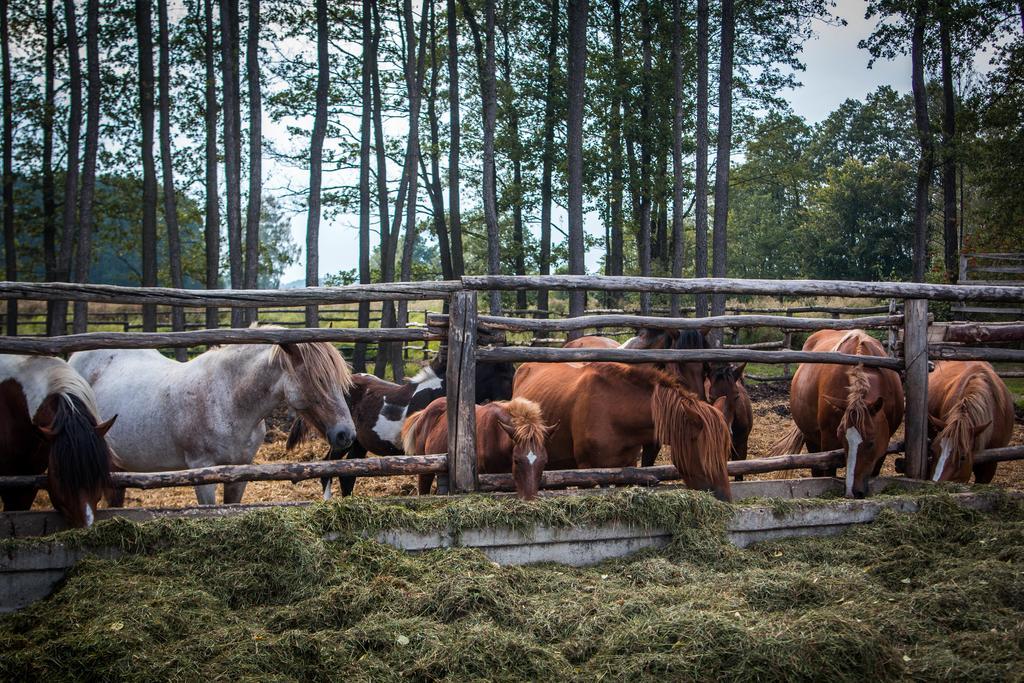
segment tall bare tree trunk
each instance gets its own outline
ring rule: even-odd
[[[729,194],[729,181],[732,129],[732,98],[733,52],[735,28],[734,0],[722,0],[721,49],[719,79],[719,126],[716,157],[714,220],[713,227],[713,260],[712,271],[713,277],[725,277],[727,273],[727,229]],[[714,294],[712,301],[712,315],[723,315],[725,308],[725,294]],[[715,335],[716,343],[721,341],[720,333]]]
[[[555,160],[555,132],[556,118],[555,107],[557,95],[555,88],[555,76],[557,71],[559,31],[559,0],[551,0],[549,8],[549,35],[547,57],[547,78],[545,100],[541,190],[540,256],[539,269],[540,275],[549,275],[551,270],[552,177]],[[548,318],[549,300],[548,290],[540,289],[537,296],[537,307],[540,317]]]
[[[370,53],[371,86],[373,95],[373,119],[379,219],[380,225],[381,282],[391,282],[394,278],[394,251],[391,245],[385,140],[382,121],[383,103],[382,93],[376,56],[380,43],[382,31],[378,5],[372,1],[373,35],[373,49]],[[390,344],[378,344],[374,370],[374,374],[380,377],[384,376],[388,360],[392,353]],[[383,301],[381,311],[381,327],[393,327],[395,323],[395,311],[393,302]],[[404,188],[400,187],[399,196],[404,195]]]
[[[612,0],[612,42],[614,82],[610,120],[610,138],[609,143],[611,174],[610,225],[609,275],[623,275],[624,245],[624,178],[622,140],[623,131],[622,102],[627,88],[623,66],[622,27],[621,0]],[[614,293],[609,303],[617,305],[621,298],[619,293]]]
[[[458,65],[458,39],[456,5],[454,0],[447,0],[447,18],[449,97],[450,137],[448,178],[449,192],[449,219],[451,242],[452,267],[454,276],[460,277],[465,274],[461,222],[459,157],[461,146],[460,123],[460,99]]]
[[[697,0],[697,72],[695,164],[695,278],[706,278],[708,274],[708,250],[707,246],[708,210],[707,194],[708,186],[708,64],[709,42],[709,13],[708,0]],[[696,317],[705,317],[708,312],[708,299],[705,293],[695,295]]]
[[[642,277],[651,275],[651,239],[652,205],[653,201],[651,182],[651,137],[650,103],[652,95],[651,73],[652,69],[651,22],[648,0],[640,0],[642,55],[641,88],[641,126],[642,132],[640,156],[640,214],[638,244],[638,258]],[[650,310],[650,294],[644,291],[640,296],[641,313],[647,315]]]
[[[495,36],[495,0],[485,0],[485,55],[482,87],[483,105],[483,179],[482,186],[484,213],[487,237],[488,272],[493,275],[500,274],[500,240],[496,200],[495,132],[496,120]],[[500,292],[492,290],[489,294],[489,310],[492,315],[499,315],[501,311],[501,303]]]
[[[957,221],[956,163],[957,155],[955,136],[955,93],[953,85],[951,40],[949,23],[953,20],[950,16],[951,9],[949,0],[943,3],[940,20],[941,65],[943,93],[942,146],[943,147],[942,170],[944,232],[944,262],[947,282],[955,283],[958,278],[959,251]]]
[[[568,0],[568,61],[567,80],[568,86],[567,147],[569,274],[585,274],[585,263],[583,217],[583,160],[582,155],[586,60],[587,55],[586,34],[588,14],[588,0]],[[569,306],[569,317],[583,316],[586,302],[586,291],[575,290],[570,293]]]
[[[912,61],[912,89],[915,108],[915,122],[918,134],[920,153],[917,175],[915,198],[915,211],[912,264],[914,281],[923,282],[927,263],[927,238],[928,196],[933,164],[932,140],[927,108],[927,95],[924,76],[924,40],[928,7],[928,0],[916,0],[914,14],[911,51]]]
[[[326,132],[327,118],[327,101],[329,85],[329,59],[328,48],[329,44],[327,8],[327,0],[316,0],[317,46],[317,58],[318,70],[315,113],[310,150],[310,182],[306,239],[306,286],[319,286],[319,264],[318,260],[319,228],[321,208],[322,164],[323,144]],[[307,306],[306,311],[306,327],[318,327],[318,311],[316,306]]]
[[[502,23],[503,50],[502,59],[503,78],[505,82],[504,97],[504,109],[510,136],[509,158],[513,167],[513,181],[510,189],[513,217],[513,230],[512,234],[514,274],[525,275],[525,234],[523,220],[523,200],[524,194],[522,169],[524,152],[520,136],[519,115],[513,84],[513,57],[511,53],[507,17]],[[519,289],[516,293],[516,309],[525,310],[527,306],[527,292]]]
[[[69,112],[68,118],[65,184],[61,236],[57,260],[56,280],[71,281],[71,264],[74,242],[78,229],[79,152],[82,110],[81,91],[81,75],[77,21],[74,0],[64,0],[68,62]],[[58,301],[54,307],[49,335],[64,335],[67,330],[67,301]]]
[[[160,56],[159,71],[159,101],[160,121],[159,136],[162,173],[164,216],[167,233],[168,260],[172,287],[183,288],[183,278],[180,239],[173,171],[170,110],[170,62],[167,5],[167,0],[158,0],[159,52]],[[183,307],[173,307],[171,312],[172,316],[172,330],[177,331],[185,330],[185,319]],[[175,356],[180,361],[187,360],[187,350],[183,348],[175,349]]]
[[[248,289],[257,289],[259,272],[260,230],[262,203],[262,101],[260,71],[259,46],[261,21],[260,12],[260,0],[249,0],[248,13],[248,33],[246,50],[249,118],[249,176],[248,199],[245,229],[245,256],[243,286]],[[250,323],[257,318],[257,309],[246,309],[246,321]]]
[[[449,280],[455,277],[450,243],[446,222],[440,168],[440,152],[439,125],[436,110],[437,86],[438,78],[436,16],[434,0],[430,0],[428,7],[430,14],[430,83],[427,116],[430,128],[430,142],[429,153],[431,169],[427,187],[432,204],[434,228],[438,244],[443,278]]]
[[[226,189],[226,203],[229,258],[230,284],[233,289],[241,289],[244,283],[242,246],[241,205],[241,136],[238,50],[239,42],[239,17],[238,0],[220,0],[221,36],[221,55],[224,154]],[[240,327],[245,325],[245,312],[239,308],[232,308],[231,313],[231,323],[233,327]]]
[[[206,288],[210,290],[219,288],[220,248],[220,220],[217,141],[217,110],[215,50],[213,19],[213,0],[203,0],[204,16],[204,55],[205,81],[205,173],[206,195],[204,233],[206,264]],[[207,307],[206,312],[206,328],[219,328],[219,313],[217,307]]]
[[[153,287],[157,286],[157,232],[156,228],[157,214],[157,195],[155,162],[153,149],[155,108],[154,103],[154,80],[152,30],[152,0],[135,0],[135,16],[138,44],[141,128],[141,154],[143,174],[142,216],[141,237],[142,265],[142,287]],[[143,330],[149,332],[156,332],[156,305],[143,305]]]
[[[372,0],[362,0],[362,14],[361,18],[363,55],[361,69],[361,82],[362,114],[361,118],[359,194],[360,208],[359,231],[359,280],[361,284],[369,284],[371,280],[370,272],[370,140],[372,121],[372,99],[370,69],[370,53],[374,48],[372,42],[371,7]],[[354,346],[353,366],[357,372],[365,372],[367,348],[365,343],[359,343]],[[358,328],[369,328],[370,302],[360,302],[358,309]]]
[[[672,0],[672,21],[673,105],[672,160],[673,185],[672,206],[672,251],[671,276],[679,279],[682,275],[682,265],[684,261],[683,200],[684,187],[682,153],[683,101],[682,27],[681,0]],[[680,300],[678,295],[672,295],[670,299],[670,314],[677,317],[680,312]]]
[[[94,202],[99,134],[101,85],[100,79],[98,38],[99,32],[99,0],[87,0],[86,52],[87,58],[88,88],[85,145],[82,172],[81,194],[79,201],[79,232],[76,257],[76,282],[87,283],[92,257],[92,235],[94,228]],[[85,333],[88,326],[88,307],[86,302],[76,302],[74,308],[74,320],[73,329],[75,333]]]
[[[2,98],[3,118],[3,181],[2,185],[3,199],[3,216],[6,280],[11,281],[18,281],[14,218],[13,124],[12,78],[11,74],[8,17],[8,0],[0,0],[0,48],[2,48],[2,70],[3,92]],[[18,328],[18,299],[8,299],[6,307],[6,333],[10,336],[16,336]]]
[[[43,232],[45,277],[47,281],[53,281],[57,279],[55,182],[53,166],[53,141],[55,113],[55,27],[56,21],[54,0],[46,0],[45,9],[45,22],[44,95],[42,123],[42,180]],[[47,331],[52,330],[56,302],[48,301],[47,306]]]

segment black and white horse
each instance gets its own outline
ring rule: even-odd
[[[356,459],[365,457],[369,453],[385,456],[403,454],[401,430],[407,416],[423,409],[434,400],[446,395],[445,377],[447,354],[441,351],[431,363],[401,384],[392,383],[369,374],[352,374],[353,386],[346,398],[356,429],[356,439],[347,452],[332,448],[326,459]],[[511,363],[478,363],[475,384],[477,403],[510,399],[515,368]],[[306,437],[306,426],[300,418],[293,424],[286,447],[290,449]],[[340,477],[342,495],[351,495],[357,477]],[[331,478],[322,478],[324,500],[331,498]]]

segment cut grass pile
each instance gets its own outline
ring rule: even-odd
[[[1024,504],[1007,498],[992,515],[962,509],[942,495],[923,497],[920,515],[883,514],[878,521],[834,538],[779,541],[739,551],[724,540],[724,527],[730,508],[701,493],[626,491],[611,495],[557,498],[532,503],[476,497],[451,503],[349,500],[302,509],[273,509],[221,520],[162,520],[141,524],[112,520],[88,532],[67,532],[60,539],[74,545],[117,545],[130,552],[118,560],[85,559],[54,596],[0,621],[0,679],[60,678],[159,680],[233,678],[331,680],[457,679],[532,680],[658,679],[809,680],[940,679],[1004,680],[1020,675],[1024,641]],[[359,531],[398,527],[423,530],[502,526],[525,528],[537,521],[558,526],[614,521],[673,529],[676,538],[669,548],[579,570],[560,566],[499,567],[474,550],[455,549],[414,556],[359,537]],[[325,533],[337,534],[341,541],[323,542]]]

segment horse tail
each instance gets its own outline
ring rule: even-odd
[[[58,400],[53,421],[49,429],[52,439],[49,455],[48,474],[50,493],[56,503],[78,505],[83,496],[89,501],[96,500],[112,488],[110,473],[113,458],[112,453],[86,401],[74,394],[60,394]],[[73,518],[79,513],[85,514],[85,524],[91,523],[89,511],[70,509],[64,512]]]
[[[768,456],[772,457],[798,453],[804,448],[804,436],[801,430],[794,423],[773,445],[768,452]]]
[[[286,442],[286,451],[291,451],[298,445],[311,437],[311,435],[308,423],[300,416],[295,419],[290,429]]]
[[[421,410],[408,417],[404,423],[401,432],[401,437],[403,452],[407,455],[415,455],[420,454],[417,444],[417,436],[418,428],[423,419],[426,410]]]
[[[652,398],[652,408],[655,436],[660,442],[670,446],[672,461],[689,488],[713,491],[716,497],[722,500],[732,500],[727,468],[731,447],[731,437],[730,430],[721,412],[681,386],[664,382],[655,382]]]

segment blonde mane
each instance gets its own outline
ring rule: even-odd
[[[349,393],[353,385],[351,369],[335,346],[327,342],[305,342],[286,345],[290,351],[286,351],[284,345],[276,344],[271,347],[269,362],[277,364],[303,384],[312,388],[318,396],[329,399],[335,386],[340,386],[345,394]],[[253,324],[253,327],[264,329],[285,329],[278,326]],[[291,352],[298,356],[300,362],[296,363]]]
[[[710,404],[705,402],[671,378],[660,378],[653,387],[652,402],[655,437],[659,442],[670,446],[673,464],[684,479],[698,478],[717,483],[723,478],[731,449],[731,432],[721,412]],[[695,427],[699,436],[695,439],[690,436]]]
[[[972,453],[975,445],[975,431],[978,427],[994,422],[993,406],[995,402],[991,398],[989,384],[984,376],[975,375],[969,376],[957,386],[959,397],[946,418],[946,424],[937,437],[940,442],[947,439],[951,445],[951,454],[959,459]]]
[[[870,410],[866,401],[866,397],[870,389],[870,379],[863,365],[850,367],[847,372],[848,382],[848,391],[844,413],[839,425],[839,429],[844,432],[851,427],[856,429],[862,434],[866,434],[866,426],[871,418]]]
[[[61,361],[61,365],[55,367],[49,378],[49,389],[51,394],[59,394],[68,404],[72,410],[77,410],[76,404],[67,397],[71,396],[77,397],[91,413],[96,422],[100,422],[100,415],[94,392],[92,388],[85,379],[65,362]]]
[[[538,451],[544,448],[544,443],[550,427],[544,423],[542,411],[538,404],[525,398],[513,398],[512,400],[498,403],[509,413],[514,430],[513,441],[527,445],[531,450]]]

